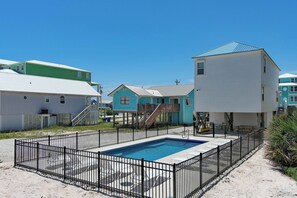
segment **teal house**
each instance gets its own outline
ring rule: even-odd
[[[110,93],[109,96],[113,97],[113,115],[120,113],[124,116],[121,124],[134,126],[140,128],[145,126],[149,127],[157,123],[167,123],[176,125],[179,124],[185,124],[189,125],[193,123],[194,99],[194,85],[192,84],[161,86],[155,86],[148,88],[126,85],[122,84]]]
[[[289,106],[297,106],[297,75],[288,73],[287,73],[279,76],[279,91],[280,97],[279,106],[282,107],[286,108]]]

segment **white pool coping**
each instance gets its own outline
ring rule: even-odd
[[[202,151],[206,152],[214,148],[218,145],[222,145],[229,142],[233,139],[236,139],[236,137],[227,139],[221,138],[204,137],[198,136],[189,136],[189,138],[184,138],[183,139],[181,135],[164,135],[160,136],[154,137],[123,143],[107,146],[100,148],[98,148],[87,150],[92,152],[96,152],[100,151],[101,152],[109,150],[137,144],[159,139],[170,138],[180,139],[185,140],[190,139],[188,140],[192,140],[207,141],[204,143],[184,150],[165,157],[157,160],[154,162],[160,162],[170,164],[178,163],[194,156],[188,155],[188,153],[195,152],[199,152],[199,150],[204,150]]]

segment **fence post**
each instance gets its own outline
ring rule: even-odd
[[[63,165],[64,166],[63,173],[63,178],[65,181],[66,177],[66,146],[64,146],[63,151],[64,160]]]
[[[133,142],[135,139],[135,128],[136,127],[132,126],[132,136]]]
[[[213,138],[215,138],[215,125],[216,124],[212,123],[213,133]]]
[[[14,141],[14,168],[16,165],[16,152],[17,154],[16,149],[16,144],[17,140],[15,138]]]
[[[202,189],[202,153],[200,153],[200,168],[199,166],[200,170],[200,179],[199,177],[200,181],[200,189]]]
[[[195,122],[193,122],[193,136],[195,136]]]
[[[217,176],[219,176],[220,172],[220,166],[219,168],[220,158],[220,147],[218,144],[217,149]]]
[[[254,132],[254,150],[256,147],[256,132]]]
[[[230,144],[230,166],[232,166],[232,159],[233,147],[233,143],[231,139]]]
[[[144,170],[145,172],[144,167],[144,160],[142,157],[141,162],[141,187],[142,197],[144,197]]]
[[[147,125],[145,125],[146,139],[147,137]]]
[[[119,144],[119,128],[117,126],[117,144]]]
[[[169,128],[168,124],[169,125],[167,121],[167,135],[169,133],[168,128]]]
[[[250,142],[249,133],[248,135],[248,142],[247,149],[247,153],[249,153],[249,146]]]
[[[37,153],[36,151],[37,155],[37,164],[36,171],[39,171],[39,142],[37,142]]]
[[[158,123],[157,125],[157,136],[159,136]]]
[[[98,185],[97,183],[98,190],[99,192],[100,184],[100,176],[101,178],[100,171],[100,166],[101,168],[100,163],[100,151],[98,151]]]
[[[50,137],[52,136],[48,135],[48,146],[50,146]]]
[[[241,156],[242,146],[242,137],[240,135],[240,142],[239,153],[239,157],[241,160]]]
[[[76,150],[78,150],[78,132],[76,132]]]
[[[177,194],[176,189],[176,165],[174,162],[173,167],[173,198],[174,198],[178,197],[175,195]]]
[[[98,130],[98,145],[100,149],[101,143],[101,132],[102,131]]]

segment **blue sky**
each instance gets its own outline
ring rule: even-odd
[[[191,83],[193,79],[193,62],[191,57],[230,42],[236,41],[264,48],[284,72],[297,72],[297,11],[297,1],[288,0],[278,1],[239,1],[235,1],[163,0],[111,0],[105,1],[95,0],[81,1],[83,0],[19,1],[0,1],[0,58],[20,61],[33,59],[69,65],[92,71],[92,80],[102,83],[106,94],[121,83],[145,86],[167,84],[174,84],[174,79],[179,79],[183,83]]]

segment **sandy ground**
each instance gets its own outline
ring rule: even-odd
[[[205,193],[203,197],[262,197],[297,197],[297,182],[279,172],[268,160],[264,158],[264,149],[262,148],[246,161],[236,168]],[[108,196],[92,191],[88,191],[76,186],[65,184],[59,181],[41,176],[35,173],[13,168],[13,140],[0,140],[0,159],[4,162],[0,164],[0,198],[21,197],[33,197],[53,198],[68,197],[83,197],[87,198],[100,197],[108,197]]]
[[[251,197],[255,198],[257,197],[261,198],[266,197],[297,197],[297,182],[281,173],[278,168],[273,166],[271,162],[264,157],[264,147],[257,151],[254,155],[232,171],[202,196],[206,198],[219,197],[243,197],[247,198]]]

